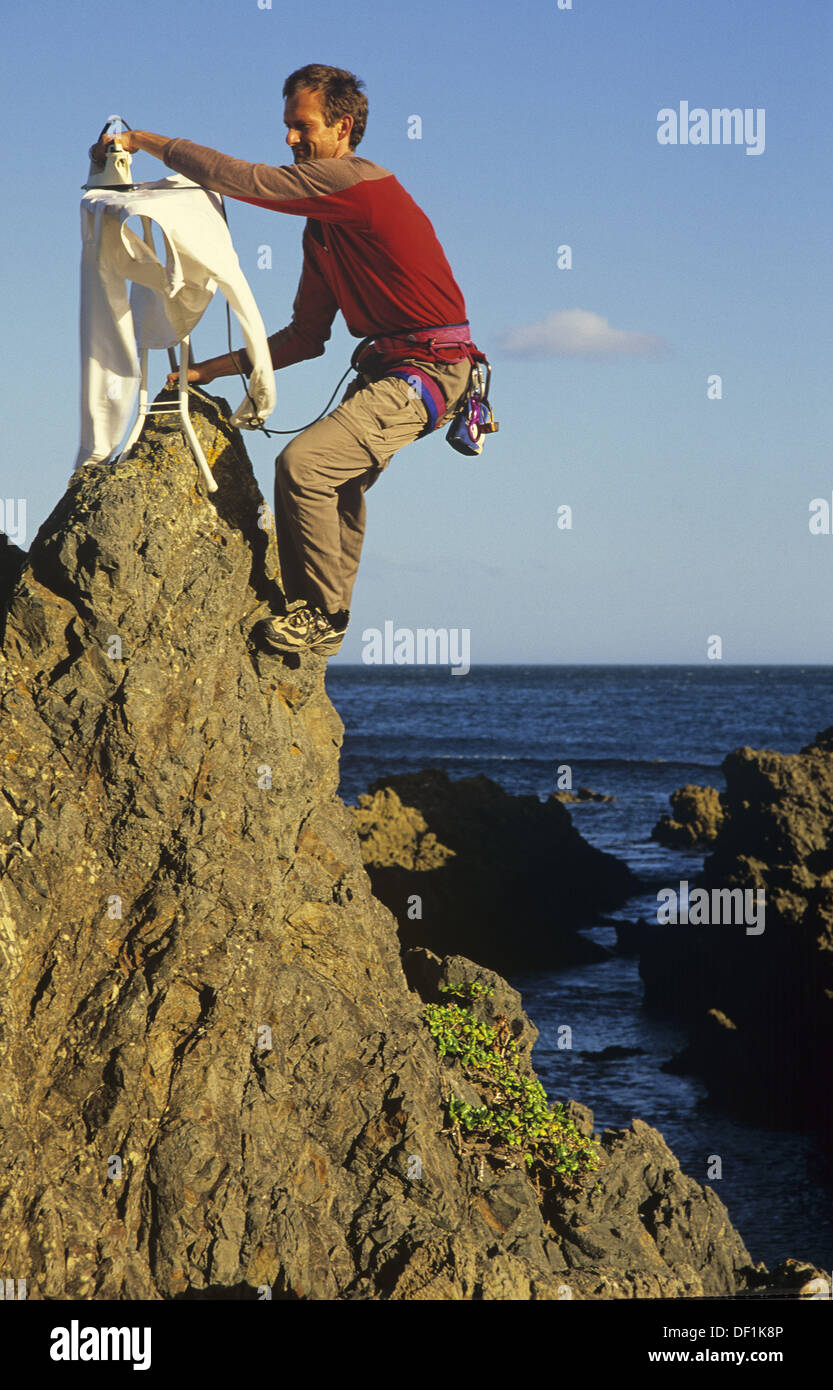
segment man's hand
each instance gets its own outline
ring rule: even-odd
[[[100,141],[91,147],[89,151],[90,158],[99,163],[104,163],[110,145],[116,140],[125,151],[132,154],[138,152],[139,146],[134,137],[136,132],[126,131],[119,134],[105,134]]]
[[[208,363],[191,365],[188,369],[187,376],[188,384],[207,384],[214,380],[215,373],[211,371]],[[166,384],[169,390],[179,385],[179,370],[177,369],[168,373]]]
[[[170,142],[168,137],[141,130],[133,130],[115,134],[106,134],[89,150],[90,158],[99,163],[103,163],[110,146],[114,141],[118,141],[126,152],[133,154],[141,150],[161,159],[165,146]]]
[[[232,354],[226,354],[191,365],[188,371],[188,384],[207,384],[219,377],[242,374],[251,375],[252,365],[245,349],[239,348]],[[168,374],[167,381],[168,389],[177,386],[179,381],[179,371],[175,369]]]

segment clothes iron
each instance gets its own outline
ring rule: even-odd
[[[87,183],[82,187],[87,190],[98,188],[108,189],[133,188],[131,155],[120,145],[117,136],[108,148],[103,163],[92,158],[92,146],[90,152],[90,168]],[[132,128],[119,116],[115,115],[108,118],[95,144],[99,144],[105,134],[110,131],[110,127],[117,123],[126,131]]]

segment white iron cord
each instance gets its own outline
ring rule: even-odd
[[[267,429],[261,422],[256,427],[268,436],[296,434],[322,419],[329,409],[346,377],[353,369],[352,359],[350,364],[342,376],[327,403],[319,415],[313,420],[302,426],[286,430]],[[227,335],[229,355],[233,362],[243,384],[246,395],[256,417],[258,413],[256,405],[249,392],[247,379],[241,368],[236,354],[232,347],[230,307],[226,300]],[[220,199],[222,213],[227,226],[229,226],[224,197],[221,194]]]
[[[318,416],[306,424],[289,430],[278,430],[268,429],[260,422],[256,427],[268,436],[296,434],[322,419],[328,411],[344,381],[351,371],[358,371],[356,360],[363,348],[374,340],[372,334],[358,342],[352,353],[350,363],[340,379],[327,403]],[[226,308],[228,347],[229,354],[242,381],[247,398],[255,415],[259,413],[248,389],[248,383],[232,347],[230,309],[227,301]],[[221,194],[220,199],[222,213],[227,226],[229,226],[224,199]],[[488,387],[483,399],[487,399]],[[489,377],[492,370],[489,366]]]

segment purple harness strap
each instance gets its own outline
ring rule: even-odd
[[[426,409],[428,416],[428,424],[422,433],[427,434],[436,429],[438,422],[446,410],[445,398],[435,381],[415,363],[409,363],[404,366],[393,369],[385,374],[386,377],[398,377],[407,381],[414,392],[418,395]]]

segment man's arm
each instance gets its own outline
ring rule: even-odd
[[[272,365],[276,370],[299,361],[317,357],[324,353],[338,305],[326,282],[305,254],[303,267],[293,306],[293,318],[288,326],[269,336],[268,341]],[[193,366],[188,371],[188,382],[198,384],[207,384],[217,378],[242,372],[248,376],[252,370],[247,352],[241,348],[232,355],[227,353]],[[174,385],[178,379],[178,371],[168,374],[168,386]]]
[[[303,269],[293,306],[293,318],[289,326],[268,337],[272,365],[276,369],[323,354],[338,305],[329,287],[307,256],[305,249]],[[251,372],[251,362],[244,348],[192,365],[188,373],[188,382],[206,384],[219,377]],[[172,143],[166,136],[134,129],[117,136],[106,135],[100,144],[90,150],[91,157],[103,160],[107,145],[116,138],[130,154],[140,149],[162,160],[166,146]],[[208,150],[206,154],[214,156],[226,165],[259,168],[264,166],[250,166]],[[178,370],[168,374],[168,386],[178,381]],[[275,174],[293,174],[299,171],[276,169]],[[315,212],[320,215],[323,203],[316,199]],[[184,143],[201,153],[204,148]],[[328,164],[338,163],[331,159]]]
[[[366,226],[368,215],[365,198],[356,196],[357,189],[368,176],[367,164],[344,158],[315,159],[298,165],[274,166],[240,160],[182,138],[169,138],[139,129],[115,136],[107,135],[90,152],[92,157],[103,160],[107,145],[115,138],[130,152],[142,150],[162,160],[171,169],[213,191],[274,210],[344,225]],[[380,167],[371,177],[393,177]]]
[[[194,364],[188,370],[187,379],[189,384],[208,384],[219,377],[235,375],[241,372],[246,376],[250,375],[252,368],[248,353],[243,347],[234,351],[233,357],[229,353]],[[167,384],[169,388],[177,384],[179,379],[179,369],[168,372]]]
[[[104,135],[100,143],[90,148],[90,157],[103,163],[107,150],[107,146],[115,140],[129,153],[134,153],[141,150],[163,160],[163,149],[169,142],[171,138],[144,131],[131,130],[118,134],[110,134]]]

